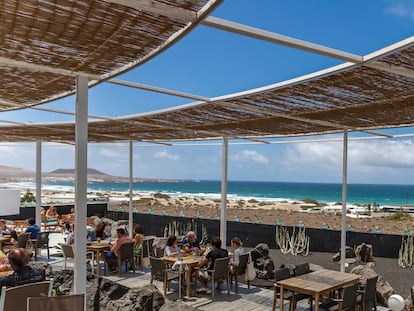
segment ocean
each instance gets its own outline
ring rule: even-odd
[[[277,202],[286,201],[291,202],[306,199],[313,199],[323,203],[330,203],[341,202],[341,184],[321,183],[286,182],[235,181],[228,181],[228,199],[241,200],[255,199],[259,201],[270,201]],[[347,191],[347,204],[372,204],[402,206],[414,206],[414,185],[357,184],[349,184]],[[186,197],[216,199],[220,199],[221,193],[221,181],[193,181],[134,182],[134,193],[149,195],[159,192],[178,197]],[[129,193],[129,182],[88,182],[88,191],[99,192],[111,191],[125,193]],[[74,191],[74,182],[61,182],[43,182],[42,190],[63,191]],[[31,182],[2,184],[5,186],[23,189],[35,189],[35,185],[32,181]]]

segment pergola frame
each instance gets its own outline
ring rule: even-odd
[[[0,140],[20,142],[36,141],[38,158],[41,154],[40,142],[50,141],[76,144],[76,176],[75,199],[77,207],[86,205],[86,158],[88,142],[130,142],[130,158],[134,141],[145,141],[164,144],[173,141],[181,141],[223,139],[222,203],[221,236],[226,241],[226,195],[228,139],[239,138],[257,140],[263,137],[283,137],[344,132],[343,191],[343,212],[346,205],[346,155],[348,131],[363,131],[377,135],[386,135],[373,131],[377,129],[414,125],[414,53],[414,36],[366,56],[360,56],[228,21],[208,16],[221,2],[212,0],[166,1],[137,0],[133,2],[120,0],[90,1],[89,7],[70,7],[71,1],[63,2],[59,12],[53,0],[19,5],[17,0],[6,6],[5,18],[14,18],[13,13],[23,19],[22,25],[14,24],[5,33],[4,42],[12,41],[21,33],[20,42],[29,44],[26,50],[12,44],[0,48],[0,68],[4,70],[0,80],[0,111],[29,108],[59,113],[73,114],[69,112],[35,106],[75,93],[77,89],[76,122],[28,124],[5,120],[9,125],[0,127]],[[211,98],[114,79],[119,74],[141,65],[179,40],[200,23],[207,26],[347,61],[346,63],[297,78],[247,91]],[[157,111],[113,118],[94,115],[88,116],[97,120],[88,122],[87,107],[87,85],[91,86],[106,82],[192,99],[196,102]],[[46,26],[36,26],[43,14],[49,13],[51,7],[57,25],[95,28],[99,45],[88,50],[93,41],[78,33],[69,38],[64,26],[60,34]],[[83,247],[77,247],[75,277],[75,293],[85,292],[85,281],[82,275],[85,267]],[[65,50],[68,56],[67,62],[56,56],[61,41],[73,42],[80,48],[72,54],[70,49]],[[39,33],[42,40],[53,38],[56,49],[42,50],[31,37]],[[77,227],[86,224],[86,210],[76,214]],[[86,242],[82,230],[76,230],[77,245]],[[94,22],[103,16],[108,17],[100,30]],[[344,256],[345,231],[342,227],[341,249]],[[29,89],[26,81],[30,76],[35,81]],[[114,60],[118,55],[117,64],[110,66],[108,60]],[[41,162],[37,159],[37,168],[41,170]],[[145,44],[136,42],[138,36]],[[38,187],[42,178],[37,175]],[[78,15],[85,18],[80,23]]]

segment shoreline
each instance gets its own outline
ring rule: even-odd
[[[295,226],[302,221],[306,227],[315,228],[321,228],[326,223],[330,229],[341,230],[341,214],[329,213],[311,213],[300,207],[308,205],[302,201],[290,202],[265,202],[254,200],[233,200],[229,199],[227,205],[227,221],[237,221],[250,223],[275,224],[278,218],[283,225]],[[145,195],[133,194],[133,209],[142,213],[151,213],[159,215],[182,216],[188,217],[214,219],[220,216],[221,204],[220,200],[188,197],[171,197],[167,195],[157,193],[152,195]],[[363,232],[373,232],[378,227],[382,233],[402,235],[405,227],[414,233],[414,217],[409,214],[404,218],[391,220],[385,217],[369,217],[354,215],[354,217],[347,217],[347,225],[352,227],[352,231]],[[116,211],[122,208],[125,212],[129,212],[129,194],[110,191],[106,192],[88,192],[88,201],[108,202],[108,210]],[[74,204],[74,193],[66,191],[42,191],[42,204]]]

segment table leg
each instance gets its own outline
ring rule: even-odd
[[[96,253],[96,275],[99,276],[100,272],[100,261],[101,255],[100,253],[102,252],[98,251]]]
[[[192,273],[192,269],[190,266],[187,272],[187,278],[186,285],[187,283],[186,293],[187,297],[190,297],[190,291],[191,281]]]
[[[283,285],[280,285],[280,311],[283,311],[284,307],[284,290]]]
[[[319,293],[316,293],[315,296],[315,311],[318,311],[319,309],[319,301],[320,297]]]

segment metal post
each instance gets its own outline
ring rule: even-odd
[[[42,188],[42,156],[41,152],[42,150],[41,141],[37,141],[36,144],[36,198],[35,219],[36,223],[40,228],[41,226],[41,209],[42,199],[41,195],[42,191],[41,186]]]
[[[86,279],[85,275],[86,271],[86,236],[85,232],[87,212],[87,155],[88,133],[88,77],[76,76],[76,113],[75,136],[75,224],[75,253],[74,276],[74,294],[84,294],[86,291]]]
[[[340,271],[344,273],[345,269],[346,235],[346,215],[347,193],[347,172],[348,138],[348,130],[346,129],[344,130],[343,147],[343,162],[342,185],[342,204],[341,227],[341,248],[340,267]]]
[[[222,152],[222,170],[221,193],[221,199],[220,234],[220,238],[222,242],[223,247],[225,247],[227,242],[227,194],[228,162],[228,137],[223,137]]]
[[[131,139],[129,142],[129,224],[128,228],[129,232],[129,235],[132,239],[133,235],[133,143]]]

